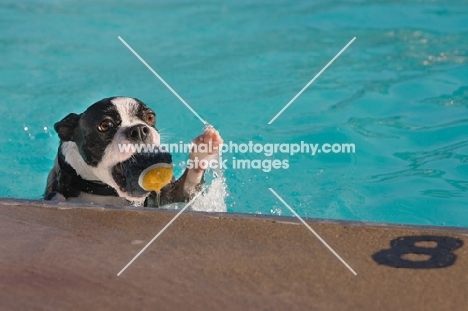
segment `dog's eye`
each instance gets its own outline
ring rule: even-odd
[[[98,127],[98,130],[102,132],[108,131],[109,130],[114,127],[114,124],[112,120],[106,119],[105,121],[104,119]]]
[[[155,114],[151,112],[150,112],[145,115],[145,121],[150,124],[154,124],[156,120]]]

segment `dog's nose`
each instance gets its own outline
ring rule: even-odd
[[[143,124],[139,124],[129,128],[127,132],[127,135],[130,140],[137,141],[145,141],[148,136],[149,136],[150,132],[150,131],[149,127]]]

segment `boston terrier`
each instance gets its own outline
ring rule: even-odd
[[[178,180],[174,179],[162,189],[159,195],[149,192],[141,194],[128,187],[122,175],[122,163],[135,156],[135,150],[127,150],[123,153],[119,146],[126,144],[150,144],[156,146],[160,146],[160,136],[156,126],[156,116],[155,112],[138,99],[126,97],[109,97],[101,100],[92,105],[84,112],[80,114],[71,113],[62,120],[56,123],[54,127],[60,139],[60,144],[54,166],[49,174],[44,197],[46,200],[79,202],[86,203],[119,205],[156,206],[176,202],[186,202],[192,198],[203,182],[204,169],[200,167],[188,167]],[[210,160],[214,158],[223,141],[217,130],[207,127],[204,132],[193,140],[194,144],[212,144],[211,150],[192,152],[188,158],[192,161]]]

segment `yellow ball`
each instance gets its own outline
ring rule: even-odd
[[[166,163],[158,163],[149,167],[142,172],[139,177],[139,184],[144,190],[149,191],[153,191],[160,192],[160,190],[172,180],[173,174],[173,165]]]

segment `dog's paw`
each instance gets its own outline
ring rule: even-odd
[[[190,154],[187,175],[184,184],[184,189],[187,193],[193,191],[200,182],[202,182],[204,172],[210,165],[210,161],[217,161],[216,157],[223,144],[223,140],[218,131],[211,127],[207,127],[204,132],[193,140],[193,148]]]
[[[208,161],[215,158],[216,154],[218,154],[221,147],[223,143],[223,140],[220,135],[218,131],[211,127],[209,127],[204,130],[204,132],[193,140],[194,147],[190,155],[190,160],[195,161],[199,163],[203,163],[202,159]],[[206,167],[198,167],[202,169],[206,169]]]

